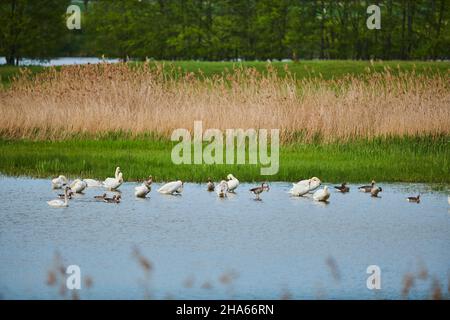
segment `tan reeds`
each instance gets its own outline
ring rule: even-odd
[[[166,71],[163,66],[146,64],[137,67],[124,64],[104,64],[96,65],[63,67],[60,71],[51,69],[32,78],[26,70],[12,83],[11,87],[0,91],[0,132],[3,137],[15,138],[60,139],[80,133],[96,135],[101,133],[123,131],[137,134],[152,132],[168,137],[176,127],[192,129],[195,120],[203,120],[203,129],[210,128],[226,129],[231,128],[281,128],[281,140],[287,142],[300,135],[308,140],[320,134],[326,142],[337,139],[368,138],[381,136],[428,135],[450,134],[450,85],[448,74],[423,75],[412,72],[393,75],[388,69],[383,73],[373,73],[362,76],[349,76],[335,80],[326,80],[319,78],[297,80],[294,76],[280,77],[270,68],[263,75],[252,69],[238,69],[211,77],[197,77],[190,73],[179,76],[174,72]]]

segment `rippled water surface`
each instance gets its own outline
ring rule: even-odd
[[[52,268],[55,252],[59,252],[65,265],[80,265],[82,275],[93,278],[93,287],[79,290],[82,299],[143,299],[148,286],[151,298],[211,299],[232,298],[249,299],[308,298],[345,299],[378,298],[401,299],[402,283],[405,274],[420,275],[410,293],[410,298],[428,298],[433,282],[439,283],[443,294],[447,294],[450,265],[450,215],[447,192],[433,190],[424,184],[382,184],[381,199],[357,192],[353,184],[349,194],[332,193],[329,204],[317,203],[308,198],[292,198],[287,193],[291,183],[272,183],[270,192],[262,194],[262,201],[255,201],[248,191],[252,184],[241,184],[236,193],[223,200],[205,190],[205,185],[186,184],[182,196],[167,196],[156,193],[157,183],[147,199],[136,199],[132,192],[137,183],[125,183],[121,188],[123,203],[111,204],[93,201],[93,196],[104,193],[101,188],[91,188],[71,201],[67,209],[48,208],[47,201],[55,198],[56,191],[50,190],[50,180],[0,177],[0,297],[5,299],[16,298],[61,298],[57,288],[46,284],[48,271]],[[381,290],[371,291],[366,288],[366,267],[377,264],[381,269]],[[148,278],[132,253],[135,246],[153,265]],[[422,193],[421,204],[408,203],[404,197]]]

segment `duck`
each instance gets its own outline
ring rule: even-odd
[[[102,195],[94,196],[94,199],[100,200],[104,200],[107,196],[107,194],[105,193]]]
[[[149,180],[144,181],[141,186],[135,187],[135,196],[141,198],[145,198],[147,194],[151,191],[152,177],[151,175],[148,179]]]
[[[420,195],[421,194],[417,195],[417,197],[412,196],[408,197],[407,198],[407,199],[409,202],[420,203]]]
[[[218,197],[223,198],[227,196],[228,188],[228,182],[226,180],[222,180],[216,187],[215,189],[218,196]]]
[[[64,186],[68,184],[68,179],[63,175],[58,176],[58,177],[51,180],[52,188],[53,189],[60,189]]]
[[[82,193],[87,186],[86,182],[80,179],[76,179],[71,183],[70,188],[74,193]]]
[[[67,192],[67,197],[69,200],[72,199],[72,196],[74,193],[69,186]],[[62,193],[64,194],[58,194],[58,197],[61,199],[65,199],[66,195],[66,193]]]
[[[368,193],[369,191],[370,193],[373,188],[376,182],[373,180],[372,179],[371,185],[365,185],[358,187],[358,190],[362,192]]]
[[[185,183],[180,180],[176,181],[175,181],[167,183],[158,189],[157,192],[158,192],[162,194],[176,194],[174,193],[180,194],[183,190],[183,186],[184,184]]]
[[[382,192],[382,188],[380,187],[376,187],[374,186],[371,190],[370,192],[372,197],[378,197],[378,193],[381,192]]]
[[[320,201],[327,202],[330,197],[330,193],[327,186],[326,186],[322,189],[320,189],[316,191],[313,195],[313,199],[316,201]]]
[[[59,208],[68,207],[68,190],[67,186],[64,190],[64,200],[58,199],[53,200],[49,201],[47,201],[47,204],[52,207]]]
[[[265,182],[260,185],[262,186],[255,187],[249,190],[251,192],[255,194],[256,196],[256,200],[260,200],[260,195],[263,191],[267,191],[267,193],[270,189],[269,185]]]
[[[120,203],[121,199],[121,196],[119,195],[115,195],[111,198],[106,198],[106,196],[103,200],[104,202],[109,203],[118,203],[116,204]]]
[[[339,186],[334,186],[334,188],[338,190],[340,192],[344,193],[349,192],[349,186],[348,188],[347,183],[343,182],[345,183],[343,183]]]
[[[228,192],[234,192],[239,185],[239,180],[232,175],[233,174],[228,174],[227,179],[228,188]]]
[[[122,184],[123,182],[123,176],[122,172],[119,171],[117,177],[118,178],[108,178],[103,182],[103,186],[107,189],[111,191],[117,190]]]
[[[215,190],[215,186],[213,182],[212,183],[211,178],[208,177],[207,184],[207,191],[210,192],[214,191]]]
[[[83,179],[84,183],[85,181],[87,185],[87,187],[101,187],[103,185],[102,182],[99,181],[94,179]]]

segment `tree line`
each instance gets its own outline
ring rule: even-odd
[[[13,63],[22,57],[43,58],[54,56],[101,56],[140,59],[150,58],[157,59],[241,60],[290,59],[445,59],[450,56],[450,0],[353,0],[343,1],[321,0],[124,0],[85,0],[81,1],[59,0],[1,0],[0,5],[0,55],[6,56],[8,63]],[[81,30],[68,30],[66,26],[66,8],[72,3],[81,6]],[[368,30],[366,23],[368,17],[367,8],[375,4],[381,8],[381,30]]]

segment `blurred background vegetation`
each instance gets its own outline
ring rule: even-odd
[[[199,60],[218,61],[222,60],[311,59],[402,59],[447,59],[450,53],[450,0],[390,0],[380,1],[356,0],[342,1],[322,0],[318,1],[304,0],[124,0],[120,1],[102,0],[1,0],[0,5],[0,56],[5,56],[8,64],[16,64],[22,58],[46,59],[52,57],[75,56],[105,56],[109,58],[171,60]],[[71,4],[79,5],[82,11],[81,30],[68,30],[66,26],[67,8]],[[381,9],[381,30],[369,30],[366,25],[368,5],[377,4]]]

